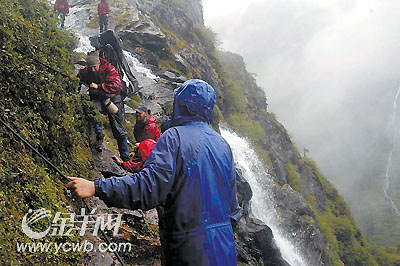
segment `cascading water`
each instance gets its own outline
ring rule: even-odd
[[[391,181],[391,177],[392,159],[394,152],[397,146],[396,136],[398,132],[396,128],[397,109],[398,105],[398,100],[400,93],[400,86],[394,98],[393,107],[392,118],[390,122],[389,128],[391,131],[392,136],[391,142],[392,140],[392,148],[389,154],[386,166],[385,172],[385,176],[384,193],[385,197],[388,201],[394,213],[398,216],[400,216],[400,210],[392,198],[390,192],[389,192]]]
[[[124,54],[131,69],[135,69],[137,73],[138,72],[144,74],[147,78],[154,79],[155,79],[158,77],[153,74],[152,74],[151,70],[147,68],[142,64],[140,63],[138,59],[133,56],[130,52],[124,51]]]
[[[71,8],[70,15],[66,17],[65,24],[66,29],[72,30],[75,34],[78,40],[78,45],[75,51],[78,52],[87,53],[96,49],[90,43],[89,36],[95,36],[99,34],[98,29],[89,28],[85,25],[89,24],[88,12],[92,7],[87,7],[83,5],[78,5]],[[136,58],[130,53],[126,51],[123,51],[129,66],[135,75],[142,75],[147,78],[153,80],[158,77],[152,74],[151,70],[147,68]]]
[[[221,129],[222,136],[226,139],[231,146],[237,165],[242,170],[244,178],[248,181],[253,191],[252,206],[252,212],[256,218],[260,219],[272,229],[276,243],[281,251],[283,258],[293,266],[304,266],[308,265],[302,257],[299,251],[286,236],[283,229],[281,229],[277,220],[277,213],[275,209],[274,199],[271,191],[272,179],[267,173],[255,152],[250,146],[247,141],[226,129]],[[98,29],[92,29],[85,26],[89,23],[87,13],[90,8],[84,5],[72,7],[70,15],[67,18],[65,24],[67,29],[72,30],[78,38],[79,43],[76,51],[86,53],[94,50],[89,40],[89,36],[94,36],[98,33]],[[154,81],[157,77],[134,57],[131,53],[124,51],[128,63],[135,75],[139,74],[148,80]]]
[[[252,214],[269,226],[273,232],[275,240],[281,252],[284,259],[293,266],[304,266],[308,265],[302,257],[299,250],[289,240],[284,231],[279,225],[277,218],[277,214],[274,202],[274,199],[271,188],[273,181],[270,175],[265,170],[263,165],[255,152],[247,141],[236,134],[225,128],[221,128],[221,134],[226,140],[230,144],[234,157],[237,166],[242,170],[243,176],[250,185],[253,192],[253,197],[251,201]]]

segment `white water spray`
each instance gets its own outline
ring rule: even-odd
[[[140,63],[138,59],[133,56],[130,52],[124,51],[124,54],[131,69],[137,70],[136,71],[136,72],[144,74],[147,78],[154,79],[158,78],[157,77],[156,75],[152,74],[151,70],[147,68],[142,64]]]
[[[396,134],[397,136],[396,121],[398,104],[398,100],[400,93],[400,86],[395,96],[395,98],[393,104],[393,109],[392,118],[389,127],[392,131],[392,148],[389,154],[386,166],[385,175],[384,193],[385,197],[388,201],[394,213],[398,216],[400,216],[400,210],[392,198],[389,191],[390,187],[391,176],[392,160],[393,155],[396,147],[397,147]]]
[[[99,34],[98,29],[94,29],[86,27],[89,23],[89,10],[93,7],[82,5],[84,6],[74,6],[71,10],[70,15],[66,17],[65,23],[66,29],[72,30],[75,34],[78,40],[78,44],[75,50],[77,52],[81,52],[85,54],[89,52],[96,50],[90,43],[89,36],[95,36]],[[125,56],[128,64],[135,76],[139,73],[152,80],[156,79],[158,77],[156,75],[152,74],[151,70],[145,67],[138,59],[133,56],[130,52],[124,51]]]
[[[291,266],[306,266],[308,265],[301,255],[299,250],[291,242],[284,232],[280,227],[274,199],[272,192],[273,181],[270,175],[265,170],[256,153],[247,141],[227,129],[221,128],[221,134],[226,140],[230,144],[236,164],[242,171],[243,176],[250,185],[253,192],[253,196],[251,203],[252,212],[254,216],[262,221],[270,227],[273,232],[274,238],[282,254],[282,256]]]

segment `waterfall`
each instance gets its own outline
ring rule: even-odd
[[[392,140],[392,148],[389,154],[386,165],[385,174],[385,178],[384,189],[383,189],[385,197],[388,201],[394,213],[398,216],[400,216],[400,210],[392,198],[390,192],[389,193],[391,177],[392,159],[395,149],[397,145],[396,136],[398,131],[396,128],[397,109],[398,105],[398,100],[400,93],[400,86],[394,98],[392,117],[390,123],[389,128],[391,131],[392,136],[391,142]]]
[[[91,44],[89,38],[91,36],[95,36],[99,34],[98,28],[95,29],[87,27],[89,23],[89,11],[92,7],[83,5],[81,6],[75,6],[71,9],[70,14],[66,17],[65,24],[66,29],[70,30],[74,33],[77,38],[78,42],[77,49],[76,47],[75,52],[87,54],[87,53],[96,50]],[[151,70],[147,68],[136,58],[128,51],[123,51],[128,64],[136,78],[138,73],[149,79],[154,80],[158,77],[156,75],[152,74]]]
[[[253,192],[253,197],[251,201],[251,207],[253,215],[270,227],[273,232],[275,241],[281,252],[284,259],[293,266],[304,266],[308,265],[294,244],[290,241],[288,236],[280,226],[277,216],[272,190],[273,180],[269,174],[268,175],[262,163],[255,152],[247,141],[236,134],[225,128],[221,128],[221,135],[224,137],[231,147],[236,164],[236,166],[242,170],[243,176],[250,185]]]
[[[152,74],[151,70],[147,68],[142,64],[140,63],[138,59],[133,56],[130,52],[124,51],[125,58],[127,59],[128,64],[130,67],[130,68],[135,70],[136,72],[144,74],[146,77],[153,80],[157,78],[158,77],[153,74]]]

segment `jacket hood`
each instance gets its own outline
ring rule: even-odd
[[[174,98],[173,113],[168,122],[168,127],[182,125],[188,122],[197,121],[202,121],[210,124],[212,120],[213,111],[216,100],[216,93],[213,87],[206,82],[202,80],[196,79],[185,81],[185,83],[181,87],[177,88],[174,92]]]
[[[157,118],[155,116],[149,115],[146,120],[146,124],[156,123],[157,122]]]
[[[141,142],[140,143],[138,148],[139,150],[141,159],[143,162],[147,160],[148,157],[151,153],[153,149],[157,142],[152,139],[147,139]]]

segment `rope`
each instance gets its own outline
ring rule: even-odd
[[[15,136],[31,149],[32,151],[40,157],[56,172],[62,177],[62,181],[67,182],[69,182],[69,180],[66,175],[65,176],[59,168],[58,168],[51,162],[45,157],[35,148],[24,138],[19,134],[1,118],[0,119],[0,123],[4,125],[6,128],[12,132],[14,136]],[[110,239],[108,237],[102,229],[100,228],[101,235],[102,235],[108,245],[112,244],[111,243]],[[116,251],[113,252],[122,266],[125,266],[125,263],[124,263],[122,258],[118,252]],[[82,200],[84,205],[87,210],[91,213],[91,209],[89,207],[87,203],[83,198]],[[90,218],[94,219],[91,215]]]
[[[36,63],[47,68],[49,70],[66,78],[73,80],[74,79],[70,76],[66,74],[61,72],[61,71],[55,69],[44,63],[30,55],[18,48],[14,48],[15,51],[29,58],[35,62]]]

